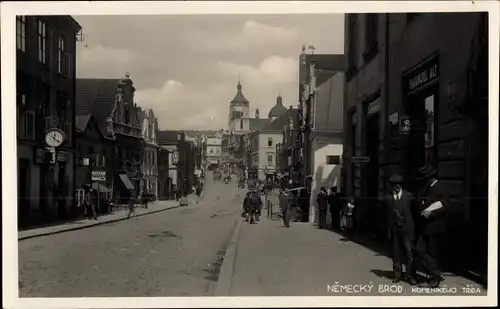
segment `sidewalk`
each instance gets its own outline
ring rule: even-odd
[[[467,284],[477,292],[479,287],[482,296],[486,295],[486,289],[467,279],[446,274],[446,280],[442,283],[442,291],[431,291],[411,286],[405,283],[398,284],[400,290],[393,293],[380,291],[384,286],[398,289],[391,281],[392,271],[392,261],[387,257],[372,251],[358,244],[344,240],[343,236],[327,230],[320,230],[307,223],[292,223],[290,228],[284,227],[281,221],[273,221],[263,218],[259,224],[253,225],[242,223],[233,257],[226,256],[223,262],[232,265],[222,265],[233,271],[224,271],[225,274],[230,273],[231,278],[226,291],[219,291],[220,296],[326,296],[361,295],[368,296],[387,295],[478,295],[465,292]],[[366,290],[370,284],[374,284],[370,292]],[[365,291],[352,291],[357,290],[364,285]]]
[[[128,212],[127,207],[119,207],[117,210],[110,214],[102,215],[96,220],[83,219],[69,222],[58,225],[51,226],[31,229],[18,232],[18,240],[22,240],[70,231],[87,228],[94,226],[118,221],[125,220]],[[178,201],[172,200],[166,201],[157,201],[148,205],[147,209],[138,206],[136,209],[137,216],[141,216],[179,207],[178,205]],[[190,201],[194,198],[190,197]]]

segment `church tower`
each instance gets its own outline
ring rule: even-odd
[[[249,132],[249,117],[250,119],[249,110],[249,102],[244,96],[242,92],[242,86],[239,80],[237,86],[237,92],[234,98],[230,103],[229,112],[229,131],[234,133],[236,135],[241,135]]]

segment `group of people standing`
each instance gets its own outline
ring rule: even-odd
[[[421,270],[429,276],[425,282],[420,282],[423,287],[437,288],[444,279],[438,265],[441,260],[444,243],[443,237],[446,231],[446,219],[448,212],[440,183],[436,176],[436,170],[430,167],[424,167],[419,170],[419,175],[415,180],[418,189],[415,195],[404,187],[403,177],[397,173],[390,177],[389,182],[391,189],[383,201],[386,211],[385,218],[386,236],[392,252],[393,263],[394,283],[404,280],[413,285],[418,283],[416,279],[417,270]],[[333,229],[345,230],[353,240],[356,221],[356,203],[353,197],[345,198],[342,194],[337,192],[335,187],[328,190],[322,186],[316,198],[319,215],[319,229],[326,228],[328,209],[330,207],[332,225]],[[403,276],[403,263],[407,267]]]
[[[419,184],[420,189],[415,196],[403,187],[403,177],[397,174],[393,175],[389,180],[393,191],[385,198],[387,212],[386,216],[387,238],[392,246],[393,260],[394,284],[405,279],[412,285],[417,284],[416,275],[418,268],[423,271],[430,277],[421,285],[432,288],[437,288],[444,279],[439,267],[442,257],[442,251],[444,247],[444,237],[446,230],[446,219],[448,212],[441,185],[436,176],[436,170],[429,167],[424,167],[419,170],[420,176],[415,179]],[[403,263],[406,267],[406,272],[403,276]]]
[[[253,224],[259,221],[262,209],[263,203],[258,191],[256,190],[251,190],[247,192],[243,202],[243,211],[242,216],[244,216],[246,222]]]

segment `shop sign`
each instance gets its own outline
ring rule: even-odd
[[[409,116],[402,116],[401,115],[399,124],[400,124],[399,128],[400,134],[405,135],[409,134],[411,131],[411,127],[412,125],[411,120]]]
[[[69,153],[65,151],[59,151],[57,154],[57,161],[60,162],[68,162],[70,157]]]
[[[104,171],[92,171],[92,181],[105,181],[106,179],[106,172]]]
[[[438,57],[434,57],[434,58],[428,61],[424,64],[420,66],[407,75],[405,79],[405,83],[407,88],[407,92],[411,92],[424,87],[439,78],[439,70]]]

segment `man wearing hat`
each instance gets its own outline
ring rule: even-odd
[[[413,261],[412,244],[414,237],[414,222],[412,214],[412,205],[415,200],[412,194],[402,188],[403,181],[402,176],[395,174],[389,178],[389,183],[391,187],[391,191],[385,198],[386,205],[387,231],[387,237],[391,244],[393,256],[393,266],[394,276],[393,283],[397,283],[403,279],[402,268],[404,258],[406,261],[406,273],[408,282],[413,285],[417,283],[412,274],[413,266]]]
[[[419,195],[419,206],[420,214],[417,223],[419,230],[419,234],[416,246],[416,251],[419,260],[426,269],[431,277],[427,285],[433,288],[438,287],[441,282],[444,278],[438,266],[441,257],[440,252],[442,250],[443,238],[446,228],[445,220],[447,213],[443,191],[439,182],[436,177],[436,170],[431,167],[423,167],[419,169],[420,176],[415,179],[422,181],[422,189]]]

